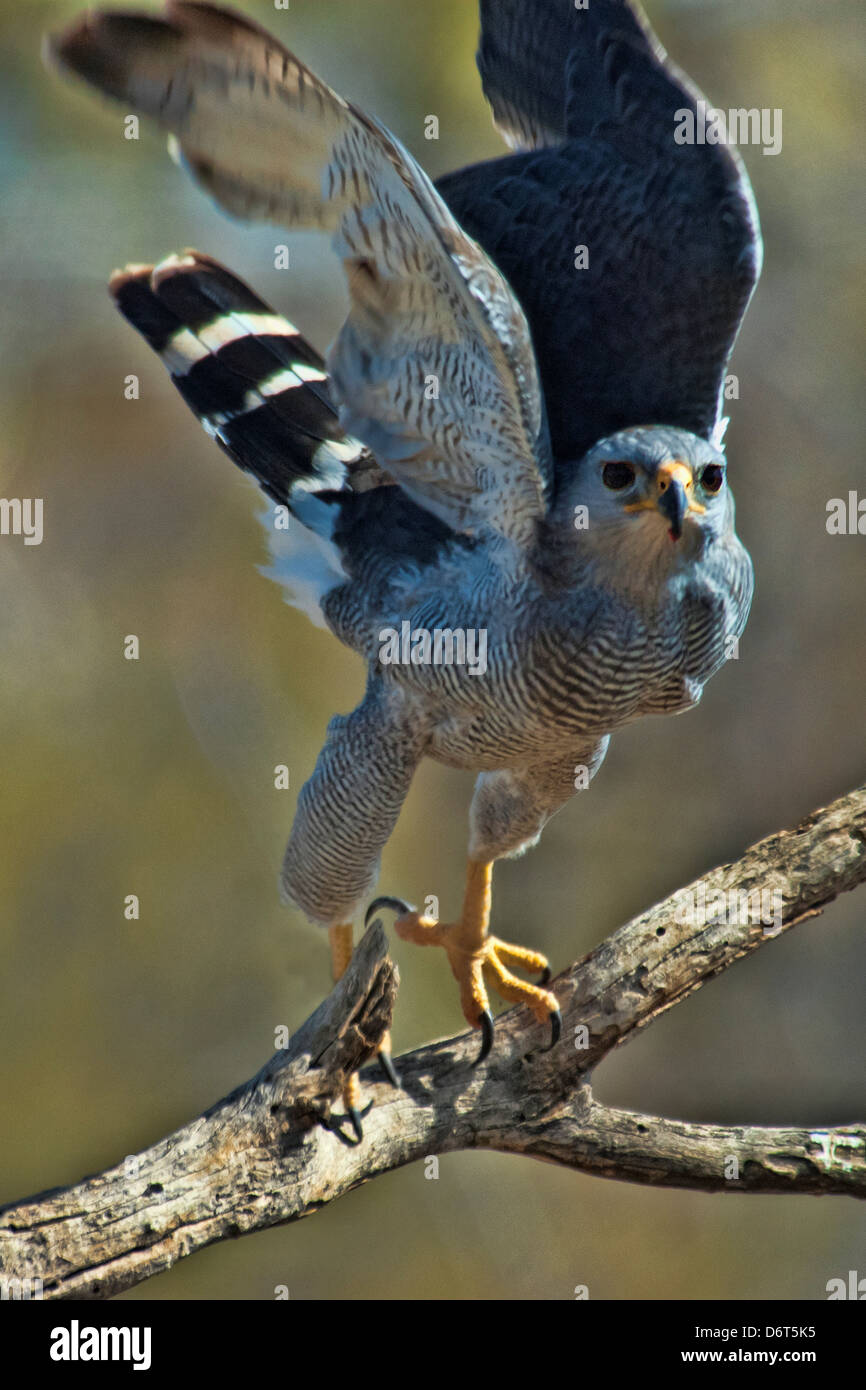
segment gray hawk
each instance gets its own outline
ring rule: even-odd
[[[163,15],[88,12],[49,45],[53,61],[167,129],[186,167],[230,214],[328,231],[347,278],[351,311],[324,361],[296,330],[227,269],[196,251],[114,273],[110,288],[120,310],[160,355],[183,397],[221,448],[302,524],[286,532],[270,528],[275,574],[295,601],[367,662],[366,695],[352,714],[333,718],[313,774],[302,790],[281,873],[285,896],[329,931],[335,976],[352,955],[352,920],[375,886],[380,858],[422,757],[479,773],[471,806],[465,903],[456,923],[436,922],[389,897],[401,938],[445,947],[468,1023],[482,1030],[481,1061],[494,1038],[487,984],[559,1033],[559,1010],[544,957],[489,933],[492,864],[532,846],[550,817],[598,771],[612,731],[646,714],[677,713],[694,705],[745,625],[753,588],[752,563],[737,537],[722,448],[721,401],[727,361],[760,269],[760,237],[751,188],[736,152],[722,144],[676,142],[676,113],[695,109],[700,93],[669,62],[633,0],[482,0],[478,61],[485,93],[512,153],[432,182],[388,130],[333,92],[263,29],[218,6],[169,0]],[[357,1077],[343,1099],[360,1140]]]

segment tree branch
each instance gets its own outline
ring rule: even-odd
[[[814,1131],[694,1124],[604,1107],[591,1097],[590,1073],[607,1054],[716,974],[866,880],[866,786],[816,812],[794,829],[781,831],[629,922],[552,983],[563,1012],[564,1042],[550,1053],[526,1054],[543,1043],[542,1030],[523,1009],[512,1009],[498,1019],[496,1045],[486,1065],[472,1070],[478,1035],[468,1034],[429,1045],[398,1060],[404,1089],[394,1092],[372,1072],[363,1076],[365,1100],[371,1103],[360,1145],[340,1123],[338,1098],[346,1075],[371,1056],[390,1021],[398,980],[380,923],[372,924],[343,979],[294,1037],[256,1076],[178,1132],[102,1174],[0,1209],[0,1271],[6,1280],[41,1281],[42,1297],[105,1298],[129,1288],[210,1243],[309,1215],[366,1180],[422,1157],[471,1147],[532,1155],[599,1176],[709,1191],[830,1193],[866,1196],[866,1124]]]

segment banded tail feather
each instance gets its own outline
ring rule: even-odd
[[[255,477],[264,492],[277,503],[287,505],[311,529],[330,531],[332,523],[309,506],[312,494],[337,492],[349,486],[353,464],[362,472],[373,462],[360,442],[347,436],[340,424],[322,357],[288,320],[279,315],[227,268],[200,252],[190,251],[168,257],[156,266],[132,265],[113,273],[108,286],[120,312],[158,354],[178,391],[208,433],[238,466]]]
[[[327,626],[320,604],[327,593],[344,582],[349,573],[426,560],[456,539],[450,529],[406,496],[363,445],[343,431],[330,392],[323,359],[290,322],[278,314],[237,276],[212,258],[191,249],[152,265],[130,265],[112,275],[108,286],[120,312],[158,354],[187,405],[223,451],[278,504],[287,506],[302,525],[289,532],[274,529],[271,510],[262,515],[274,564],[263,572],[283,586],[288,603],[303,610],[316,626]]]
[[[360,574],[370,597],[393,575],[435,563],[442,553],[474,548],[478,529],[491,521],[518,531],[539,498],[539,483],[531,438],[539,424],[540,397],[525,325],[505,283],[458,227],[418,166],[384,129],[346,103],[266,33],[240,15],[191,0],[167,0],[161,16],[89,11],[48,44],[49,61],[156,121],[170,133],[184,164],[225,209],[232,214],[330,231],[347,276],[352,309],[326,364],[295,330],[227,269],[194,251],[152,267],[130,267],[112,279],[112,291],[122,312],[160,354],[179,391],[220,447],[303,524],[291,534],[271,530],[271,547],[294,573],[273,575],[293,584],[304,534],[325,558],[314,599]],[[426,394],[430,372],[472,381],[473,388]],[[477,460],[493,452],[497,465],[481,498]]]

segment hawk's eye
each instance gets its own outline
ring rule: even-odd
[[[720,491],[724,481],[724,471],[722,467],[716,464],[709,464],[704,469],[701,475],[701,485],[705,491],[712,494]]]
[[[633,466],[626,462],[610,462],[604,465],[602,476],[604,485],[611,490],[621,490],[632,484],[635,478],[635,471]]]

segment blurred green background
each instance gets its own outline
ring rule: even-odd
[[[0,181],[2,496],[45,498],[44,544],[0,538],[0,846],[1,1201],[80,1179],[167,1134],[252,1073],[273,1050],[275,1025],[298,1026],[329,988],[326,937],[278,902],[276,876],[299,788],[311,770],[330,714],[351,709],[363,688],[359,661],[285,604],[255,567],[266,561],[256,492],[199,430],[153,356],[114,311],[103,286],[112,267],[193,245],[226,261],[324,348],[341,322],[344,288],[324,238],[292,235],[290,271],[272,269],[277,230],[230,223],[167,160],[159,136],[122,139],[122,113],[47,75],[38,61],[41,33],[65,24],[79,4],[2,1]],[[782,107],[784,146],[778,158],[745,151],[764,225],[766,268],[732,364],[741,384],[727,441],[741,535],[755,558],[758,592],[739,658],[710,683],[701,707],[678,721],[647,721],[618,735],[595,785],[550,824],[536,852],[497,871],[495,930],[548,952],[558,970],[631,916],[753,841],[864,780],[866,538],[828,536],[826,500],[865,487],[863,460],[863,36],[860,0],[652,0],[649,10],[663,41],[718,106]],[[439,1181],[425,1181],[421,1164],[384,1177],[305,1222],[208,1249],[127,1297],[269,1299],[280,1283],[296,1298],[570,1298],[579,1283],[595,1298],[822,1298],[827,1279],[866,1266],[866,1218],[853,1201],[699,1195],[602,1182],[511,1156],[459,1154],[442,1158]],[[770,945],[674,1010],[597,1072],[600,1099],[692,1120],[823,1125],[866,1117],[866,893]],[[502,151],[482,98],[473,59],[478,18],[472,0],[292,0],[289,12],[252,0],[239,7],[268,25],[334,86],[385,121],[434,174]],[[383,860],[382,891],[439,896],[443,915],[459,907],[471,776],[424,766]],[[403,979],[393,1033],[396,1053],[462,1027],[444,957],[393,942]],[[141,400],[123,400],[123,377],[140,375]],[[273,766],[290,766],[291,790],[274,790]],[[142,659],[123,660],[123,638],[138,634]],[[123,898],[140,895],[140,921],[124,920]],[[426,114],[440,116],[439,142],[422,138]]]

